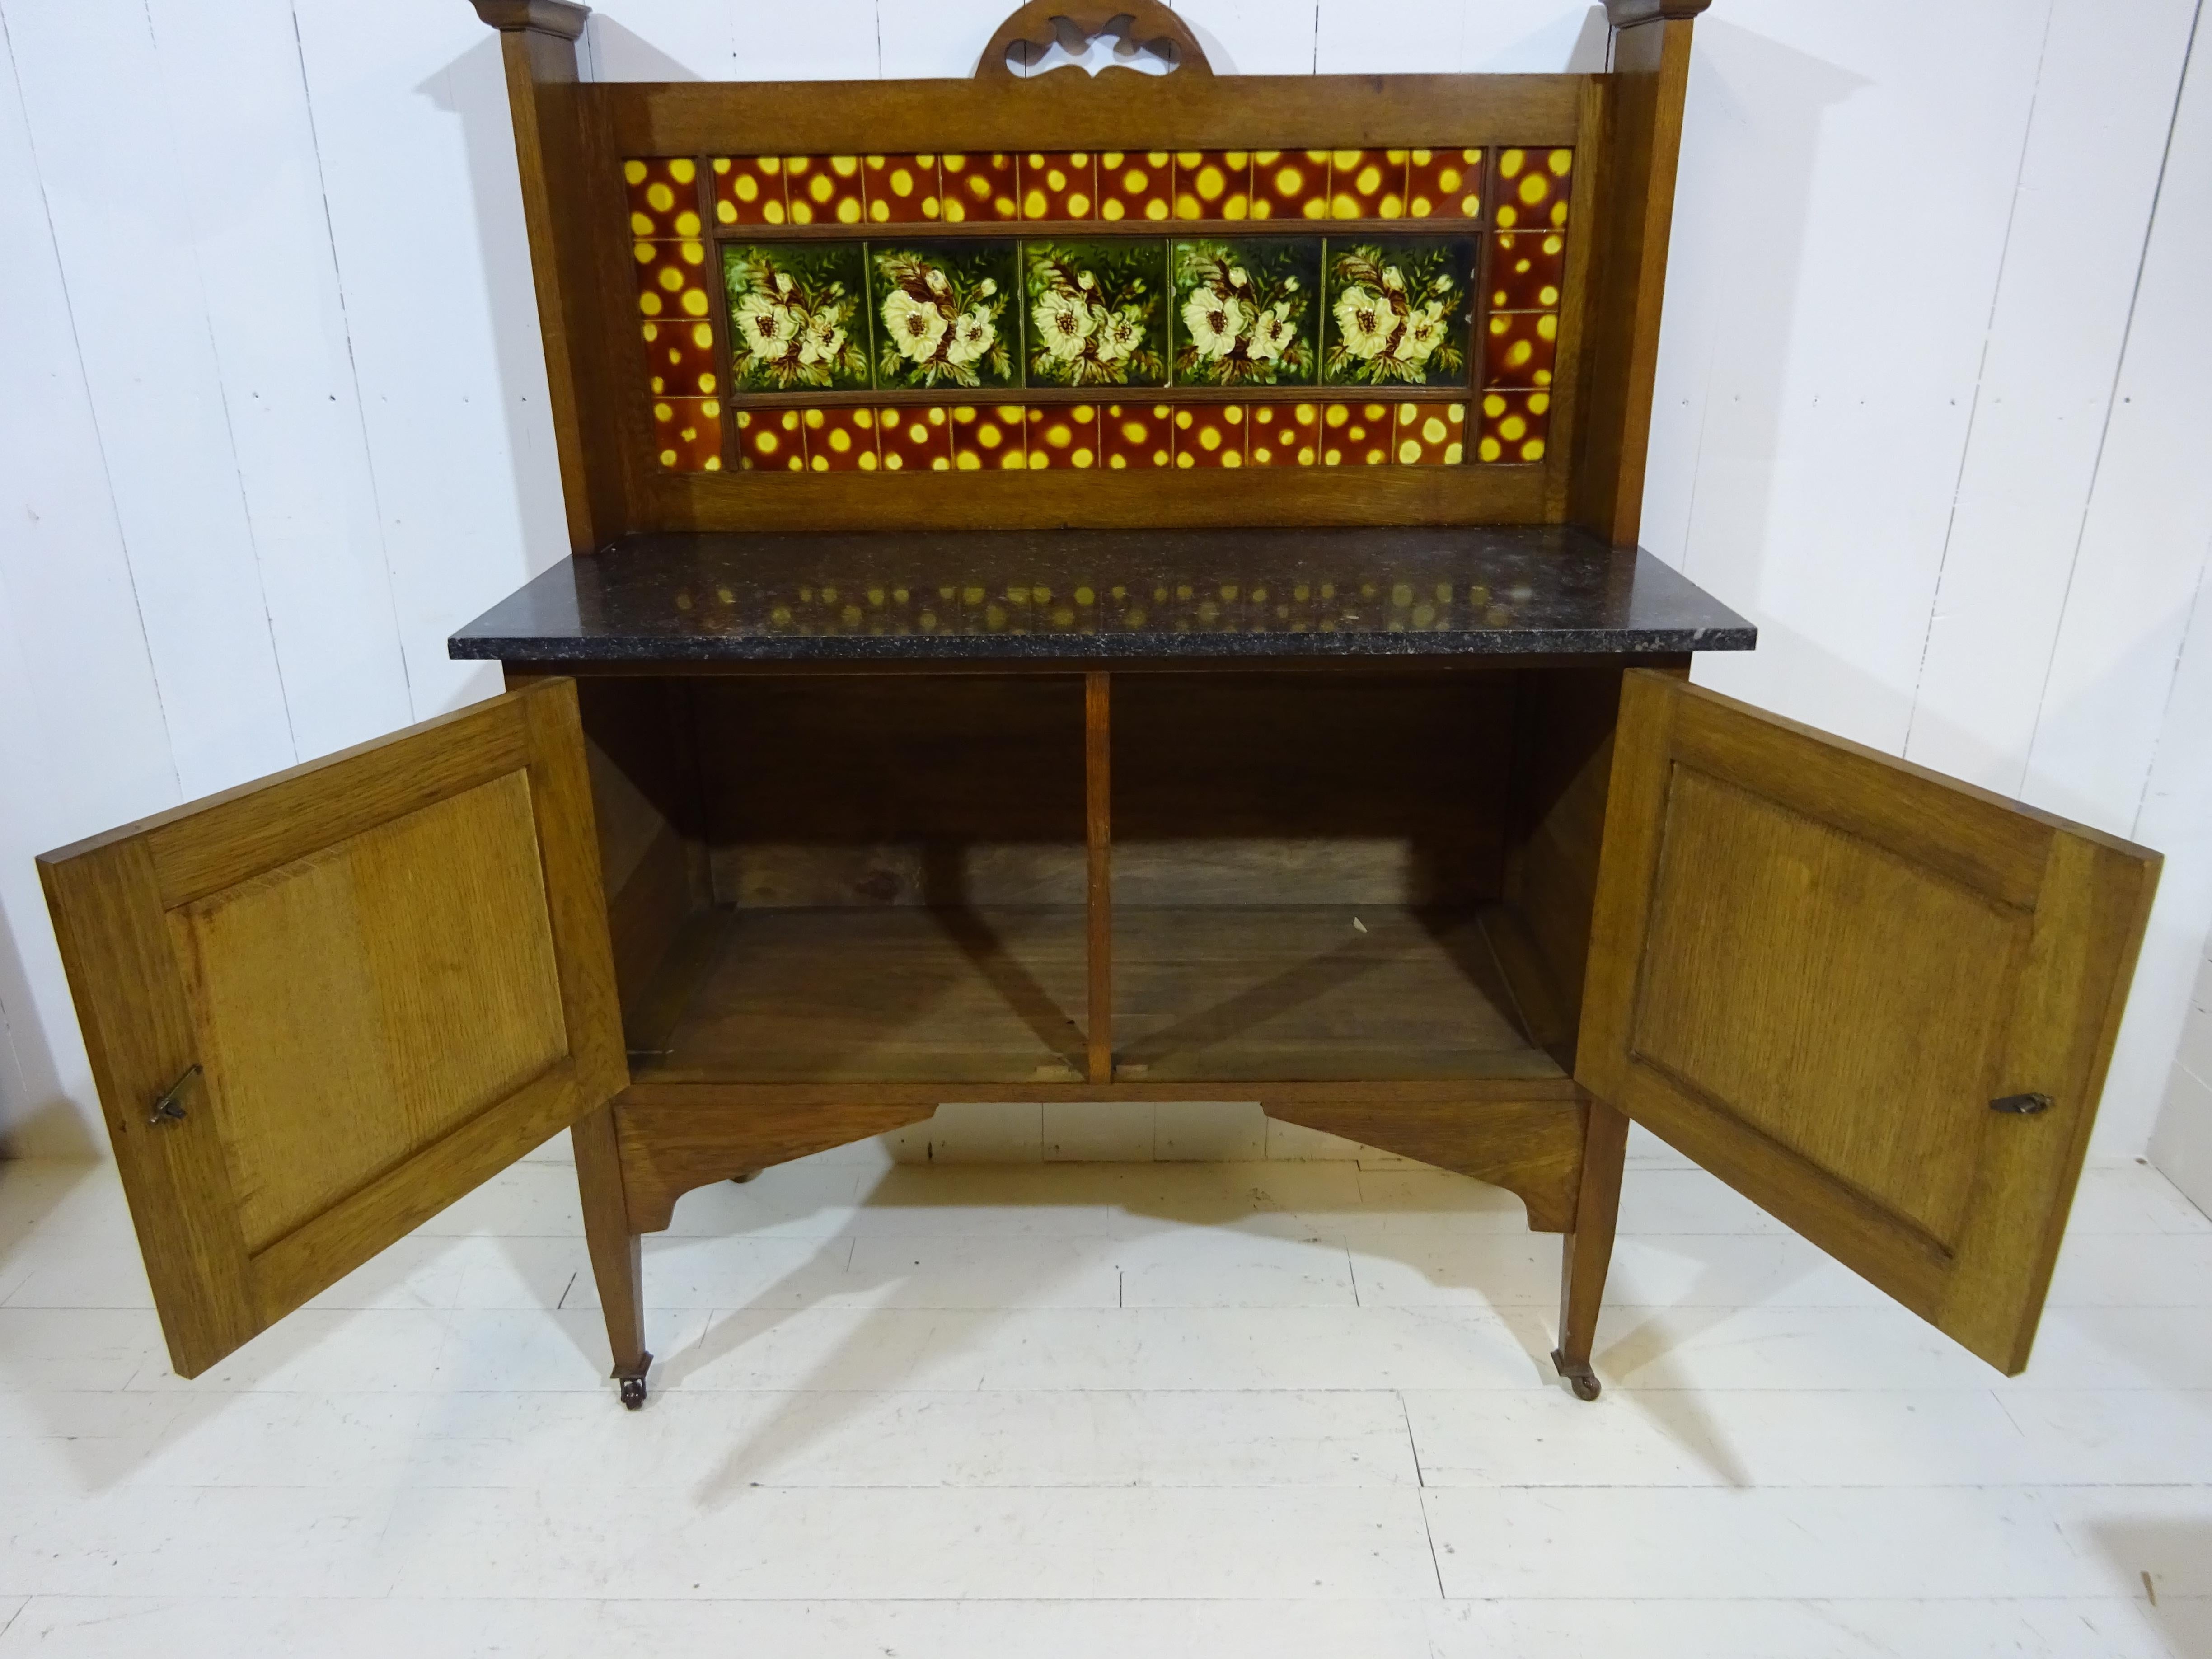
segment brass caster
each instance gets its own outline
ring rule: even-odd
[[[1568,1382],[1576,1397],[1584,1401],[1593,1401],[1600,1396],[1601,1386],[1593,1370],[1587,1363],[1566,1362],[1556,1349],[1551,1356],[1557,1370]]]

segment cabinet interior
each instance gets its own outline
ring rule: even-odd
[[[1437,672],[1115,673],[1111,679],[1111,959],[1115,1083],[1559,1079],[1571,1070],[1620,669],[1602,666]],[[1080,673],[593,677],[579,681],[630,1067],[640,1081],[1073,1083],[1085,1079],[1086,983],[1085,685]]]

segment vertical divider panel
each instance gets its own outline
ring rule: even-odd
[[[1099,671],[1085,674],[1085,769],[1087,988],[1087,1056],[1089,1079],[1095,1084],[1112,1081],[1111,869],[1111,783],[1110,674]]]

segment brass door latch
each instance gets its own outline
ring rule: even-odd
[[[149,1125],[155,1126],[182,1120],[187,1115],[179,1097],[191,1079],[202,1073],[202,1065],[196,1061],[170,1085],[152,1104],[148,1120]]]

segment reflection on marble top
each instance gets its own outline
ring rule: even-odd
[[[793,534],[645,534],[554,567],[452,636],[452,657],[520,662],[777,660],[797,661],[1435,656],[1546,653],[1658,653],[1753,648],[1751,624],[1649,554],[1618,552],[1577,531],[1541,526]]]

